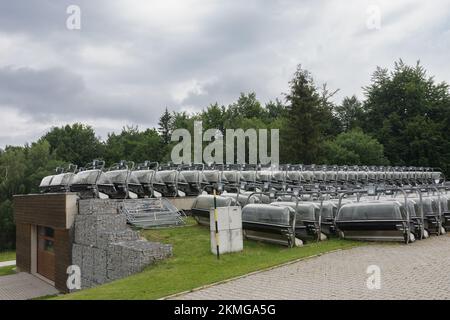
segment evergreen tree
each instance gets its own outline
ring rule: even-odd
[[[159,127],[158,130],[161,136],[162,141],[164,145],[166,145],[170,144],[171,140],[171,138],[172,116],[166,107],[165,111],[160,118],[159,122],[158,123]]]
[[[290,92],[286,95],[287,107],[287,114],[286,127],[281,131],[282,141],[280,148],[280,153],[283,161],[293,163],[303,163],[307,164],[316,162],[318,159],[321,141],[323,137],[323,120],[330,117],[330,111],[323,107],[321,97],[315,85],[311,74],[307,71],[298,66],[293,78],[289,83],[290,87]]]

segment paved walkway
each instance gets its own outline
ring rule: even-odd
[[[44,296],[49,295],[53,295],[59,293],[56,289],[47,283],[32,275],[27,273],[19,273],[14,275],[2,276],[0,278],[0,300],[25,300]]]
[[[16,260],[10,260],[12,261],[8,261],[0,262],[0,268],[3,267],[12,266],[16,265]]]
[[[185,294],[174,298],[177,299],[282,299],[450,299],[450,236],[440,236],[413,243],[409,245],[399,244],[376,244],[327,254],[245,277],[222,284]],[[367,268],[372,265],[380,267],[380,289],[369,289],[367,285],[368,279],[371,275],[367,273]]]

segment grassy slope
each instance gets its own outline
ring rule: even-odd
[[[4,251],[0,252],[0,262],[8,261],[17,259],[16,258],[16,254],[15,251]]]
[[[356,242],[334,239],[318,243],[313,243],[297,248],[290,249],[279,246],[251,241],[244,241],[244,252],[223,255],[219,261],[210,253],[209,232],[207,228],[195,225],[190,219],[190,225],[186,227],[144,231],[143,235],[150,240],[173,244],[173,257],[157,264],[146,268],[143,272],[102,286],[58,297],[60,299],[156,299],[172,294],[192,289],[204,285],[227,279],[261,269],[273,266],[300,258],[314,255],[338,249],[350,248],[362,244]]]

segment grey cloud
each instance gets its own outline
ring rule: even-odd
[[[192,17],[186,29],[172,30],[178,26],[177,16],[159,19],[157,24],[152,23],[153,17],[136,19],[119,10],[117,4],[139,5],[139,1],[39,0],[17,0],[0,2],[0,46],[20,55],[8,55],[8,51],[0,51],[0,111],[6,107],[15,110],[41,126],[39,130],[26,133],[26,140],[40,136],[43,125],[77,121],[87,121],[104,134],[108,131],[120,130],[122,125],[135,124],[154,126],[166,106],[173,110],[200,110],[211,103],[228,104],[236,100],[241,92],[254,91],[263,102],[279,97],[285,92],[296,65],[300,63],[312,72],[317,83],[327,82],[331,89],[342,89],[336,97],[337,103],[344,95],[361,94],[361,87],[370,80],[370,73],[378,65],[391,67],[394,59],[402,57],[410,64],[421,58],[432,75],[436,74],[438,80],[450,80],[450,70],[446,57],[450,48],[448,33],[450,26],[448,4],[441,0],[434,6],[413,0],[409,5],[392,4],[388,1],[379,0],[382,16],[382,29],[377,31],[366,29],[366,8],[373,2],[356,0],[343,3],[320,1],[265,1],[259,0],[239,1],[212,1],[198,2],[181,13],[181,17]],[[73,32],[65,29],[66,7],[70,4],[79,4],[82,10],[82,30]],[[182,100],[176,98],[183,85],[192,81],[199,82],[202,92],[187,92]],[[0,145],[19,142],[21,138],[17,136],[0,136]],[[85,55],[86,49],[100,52],[97,60]],[[412,24],[419,11],[422,15],[420,28]],[[9,44],[8,40],[21,36],[22,41]],[[204,7],[208,8],[207,14],[197,14]],[[147,7],[157,1],[142,1]],[[169,15],[177,8],[166,7]],[[108,50],[116,51],[108,58]]]
[[[132,122],[137,121],[144,121],[152,118],[150,112],[145,112],[150,107],[143,101],[130,101],[123,97],[116,97],[94,92],[87,87],[82,77],[66,69],[58,68],[39,70],[27,67],[16,68],[9,66],[0,69],[0,105],[12,106],[36,120],[46,120],[57,117],[70,121],[74,117],[122,119]]]
[[[86,89],[82,78],[74,74],[63,69],[57,68],[45,70],[37,70],[27,67],[16,68],[11,66],[0,68],[0,104],[17,106],[26,112],[57,112],[67,99],[71,100],[78,99]]]

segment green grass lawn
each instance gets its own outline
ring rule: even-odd
[[[141,273],[97,287],[58,297],[58,299],[155,299],[234,277],[258,270],[274,266],[290,261],[338,249],[345,249],[364,244],[363,243],[343,240],[333,239],[318,243],[311,243],[301,247],[291,249],[280,246],[252,241],[244,241],[244,252],[222,255],[219,261],[210,251],[209,229],[195,224],[191,218],[187,227],[142,231],[142,234],[149,240],[173,244],[173,257],[148,267]]]
[[[0,262],[8,261],[17,259],[16,258],[16,252],[14,251],[0,251]]]
[[[0,267],[0,276],[4,276],[8,275],[15,274],[15,272],[16,266],[9,266],[5,267]]]

